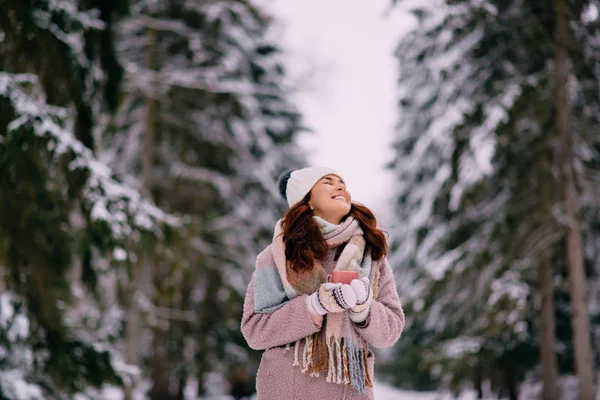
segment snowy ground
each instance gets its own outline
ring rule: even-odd
[[[433,392],[417,392],[398,389],[382,383],[376,383],[374,391],[376,400],[448,400],[452,398],[449,396]],[[122,400],[123,396],[120,390],[105,390],[103,394],[107,400]],[[218,395],[201,398],[196,400],[232,400],[232,396]],[[460,397],[460,400],[469,400],[474,399],[477,397],[466,395]],[[140,400],[144,397],[141,396],[135,400]],[[254,397],[248,400],[256,400],[256,398]]]
[[[399,399],[404,400],[443,400],[452,398],[441,394],[433,392],[422,392],[408,391],[395,388],[382,383],[377,383],[374,387],[374,396],[375,400],[395,400]],[[477,396],[470,396],[465,393],[465,395],[460,397],[460,400],[468,400],[475,399]]]
[[[471,390],[466,390],[457,398],[446,392],[420,392],[404,390],[396,388],[381,382],[375,382],[374,396],[375,400],[476,400],[477,396],[475,392]],[[559,385],[561,390],[561,394],[560,398],[563,400],[577,400],[577,379],[571,376],[560,377]],[[523,384],[520,389],[519,400],[536,400],[540,398],[540,383],[534,384]],[[102,394],[102,398],[106,400],[123,400],[123,396],[121,391],[117,389],[105,389]],[[233,400],[232,396],[220,395],[215,395],[202,398],[194,399],[192,393],[195,391],[191,390],[186,395],[186,399],[193,400]],[[144,400],[145,398],[140,392],[134,395],[134,400]],[[496,398],[490,394],[483,397],[490,400]],[[598,390],[596,400],[600,400],[600,387]],[[141,390],[149,390],[148,385],[146,387]],[[256,400],[255,396],[253,398],[247,400]]]
[[[382,383],[375,383],[374,396],[375,400],[447,400],[452,399],[452,397],[438,393],[432,392],[419,392],[403,390],[392,387]],[[231,400],[232,398],[228,396],[215,396],[197,400]],[[463,400],[467,400],[476,399],[477,396],[465,394],[458,399]],[[251,400],[257,400],[254,396]]]

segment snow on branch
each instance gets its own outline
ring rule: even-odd
[[[459,358],[467,354],[475,354],[481,349],[483,342],[482,338],[478,337],[460,337],[448,340],[442,344],[443,350],[445,355],[450,358],[455,359]]]
[[[34,357],[32,350],[26,343],[30,334],[30,321],[23,312],[17,295],[12,292],[8,291],[0,294],[0,364],[3,368],[0,372],[0,390],[5,398],[20,400],[44,400],[43,391],[38,385],[28,382],[29,372],[33,367]]]
[[[54,13],[60,13],[63,17],[68,16],[70,21],[76,21],[83,27],[87,28],[104,29],[105,25],[103,21],[98,18],[98,10],[82,12],[77,7],[77,2],[72,0],[49,0],[47,3],[48,11]]]
[[[85,54],[83,34],[84,30],[93,29],[101,30],[105,28],[105,23],[99,19],[97,10],[84,12],[78,10],[76,2],[69,0],[51,0],[46,3],[46,7],[42,8],[36,8],[33,13],[35,23],[41,28],[50,32],[59,40],[64,43],[70,48],[80,65],[84,66],[88,66],[89,62]],[[66,31],[65,27],[70,27],[70,31]],[[55,21],[60,21],[63,23],[59,24]]]
[[[56,157],[67,153],[71,154],[73,158],[69,165],[70,170],[82,169],[90,174],[83,190],[84,199],[91,207],[91,220],[106,222],[115,238],[122,239],[128,236],[135,230],[151,231],[160,237],[161,225],[178,226],[182,224],[179,218],[168,214],[141,197],[138,191],[113,179],[110,167],[97,160],[90,149],[86,147],[69,131],[61,127],[58,122],[66,116],[66,110],[45,104],[29,95],[18,84],[22,82],[34,82],[34,77],[30,75],[15,75],[0,72],[0,97],[8,98],[18,117],[7,126],[9,135],[24,126],[31,126],[35,134],[49,139],[47,149]]]

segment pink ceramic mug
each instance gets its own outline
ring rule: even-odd
[[[327,282],[338,283],[348,284],[354,279],[358,279],[359,276],[358,272],[352,271],[333,271],[333,273],[327,276]]]

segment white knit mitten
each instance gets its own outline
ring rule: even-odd
[[[367,318],[369,314],[371,302],[373,297],[367,276],[359,279],[355,279],[350,282],[350,287],[354,290],[357,300],[356,305],[349,310],[349,316],[352,321],[357,323],[364,322]]]
[[[320,315],[324,315],[327,313],[335,313],[347,310],[356,305],[356,294],[349,284],[333,283],[325,283],[321,285],[317,291],[307,297],[307,306],[310,312]]]

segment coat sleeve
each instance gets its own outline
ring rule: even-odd
[[[399,299],[393,273],[386,258],[380,264],[380,271],[379,288],[377,296],[371,303],[369,315],[364,323],[360,324],[354,324],[356,330],[366,342],[375,347],[381,348],[391,346],[399,339],[405,324],[405,316]]]
[[[292,343],[300,339],[319,331],[320,327],[316,326],[311,317],[306,304],[306,295],[302,295],[290,300],[286,300],[279,307],[274,307],[268,312],[257,312],[256,301],[260,302],[261,298],[255,298],[256,278],[257,271],[255,271],[248,286],[245,298],[241,326],[241,330],[249,346],[254,349],[260,350]]]

